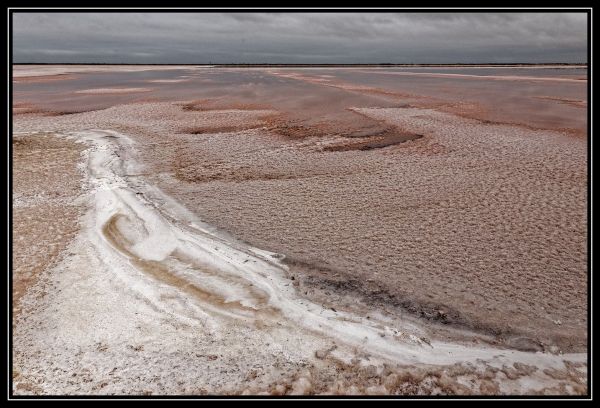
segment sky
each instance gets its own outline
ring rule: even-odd
[[[13,62],[74,63],[404,63],[500,63],[587,62],[587,17],[585,13],[367,13],[209,13],[205,12],[167,13],[32,13],[16,10],[13,15]]]

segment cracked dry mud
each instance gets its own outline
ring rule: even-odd
[[[462,116],[444,95],[410,95],[403,101],[397,88],[387,95],[361,83],[365,74],[354,77],[347,71],[218,70],[199,66],[167,70],[75,72],[35,67],[23,72],[23,77],[77,75],[57,81],[16,81],[14,85],[13,186],[13,386],[16,394],[586,394],[587,390],[587,214],[587,145],[577,121],[570,120],[566,130],[536,113],[536,124],[490,122],[480,99],[464,101],[479,107]],[[534,112],[539,104],[554,104],[553,113],[585,115],[585,105],[563,102],[577,100],[580,81],[545,81],[549,95],[528,98],[524,106]],[[520,84],[536,75],[530,69],[524,78],[495,82]],[[127,94],[126,89],[150,89]]]

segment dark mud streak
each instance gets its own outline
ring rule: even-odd
[[[267,110],[271,110],[274,108],[270,105],[264,104],[247,103],[230,101],[225,102],[214,99],[200,99],[202,100],[197,100],[187,103],[181,104],[183,111],[196,111],[200,112],[226,110],[242,110],[246,111]]]
[[[392,293],[378,285],[346,277],[342,271],[297,259],[289,258],[284,258],[284,263],[288,265],[293,276],[297,270],[302,271],[297,275],[303,275],[302,284],[323,291],[329,290],[339,294],[358,299],[365,304],[374,309],[387,310],[390,306],[400,312],[431,323],[443,325],[452,328],[471,332],[485,336],[491,336],[496,340],[491,343],[500,344],[522,351],[542,351],[546,348],[544,344],[537,340],[522,336],[518,330],[513,330],[474,321],[462,315],[460,311],[447,305],[434,302],[425,302],[415,299],[407,293],[398,294]],[[331,275],[339,279],[323,278]]]
[[[180,134],[187,134],[198,135],[207,134],[230,133],[235,133],[243,131],[252,130],[262,128],[259,126],[219,126],[215,127],[204,127],[192,128],[184,129]]]
[[[41,114],[45,116],[61,116],[78,114],[97,111],[98,110],[90,110],[70,111],[51,111],[45,110],[47,111],[40,111]]]
[[[69,110],[54,110],[41,107],[32,103],[22,102],[13,104],[13,115],[23,115],[27,114],[45,116],[63,116],[97,111],[102,109],[91,109]]]
[[[405,142],[422,138],[423,135],[409,133],[398,131],[394,129],[391,129],[384,132],[377,134],[365,137],[360,141],[334,145],[323,148],[324,151],[332,152],[349,151],[355,150],[364,151],[379,149],[401,144]]]

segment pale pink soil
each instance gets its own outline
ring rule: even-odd
[[[526,350],[586,351],[587,336],[587,141],[550,130],[533,130],[526,127],[481,122],[430,109],[373,105],[373,99],[335,116],[338,121],[358,113],[369,120],[352,122],[347,127],[353,132],[362,125],[398,129],[423,138],[371,150],[343,149],[361,139],[331,132],[331,125],[319,126],[319,117],[298,119],[286,104],[281,112],[275,104],[256,99],[250,109],[237,97],[221,99],[217,109],[192,109],[188,98],[163,102],[116,105],[103,110],[60,116],[40,116],[28,105],[15,119],[15,131],[78,131],[84,129],[115,129],[137,140],[138,161],[146,165],[143,176],[176,198],[206,221],[255,246],[285,255],[298,290],[311,299],[336,307],[374,306],[381,312],[399,313],[424,322],[433,322],[432,328],[459,327],[494,336],[496,342]],[[356,368],[339,368],[353,373],[342,386],[334,383],[336,368],[291,371],[292,382],[279,388],[272,384],[271,393],[302,392],[304,383],[324,385],[318,391],[361,393],[467,392],[456,379],[470,370],[460,366],[448,377],[416,370],[372,373]],[[495,371],[479,389],[483,393],[499,393]],[[527,367],[506,368],[508,376],[526,376]],[[362,92],[358,85],[350,92]]]

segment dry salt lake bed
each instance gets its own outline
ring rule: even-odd
[[[587,68],[574,66],[510,67],[231,68],[204,66],[17,66],[13,66],[12,200],[13,390],[16,395],[165,394],[201,395],[368,394],[374,395],[521,394],[587,394],[588,257],[587,238]]]

